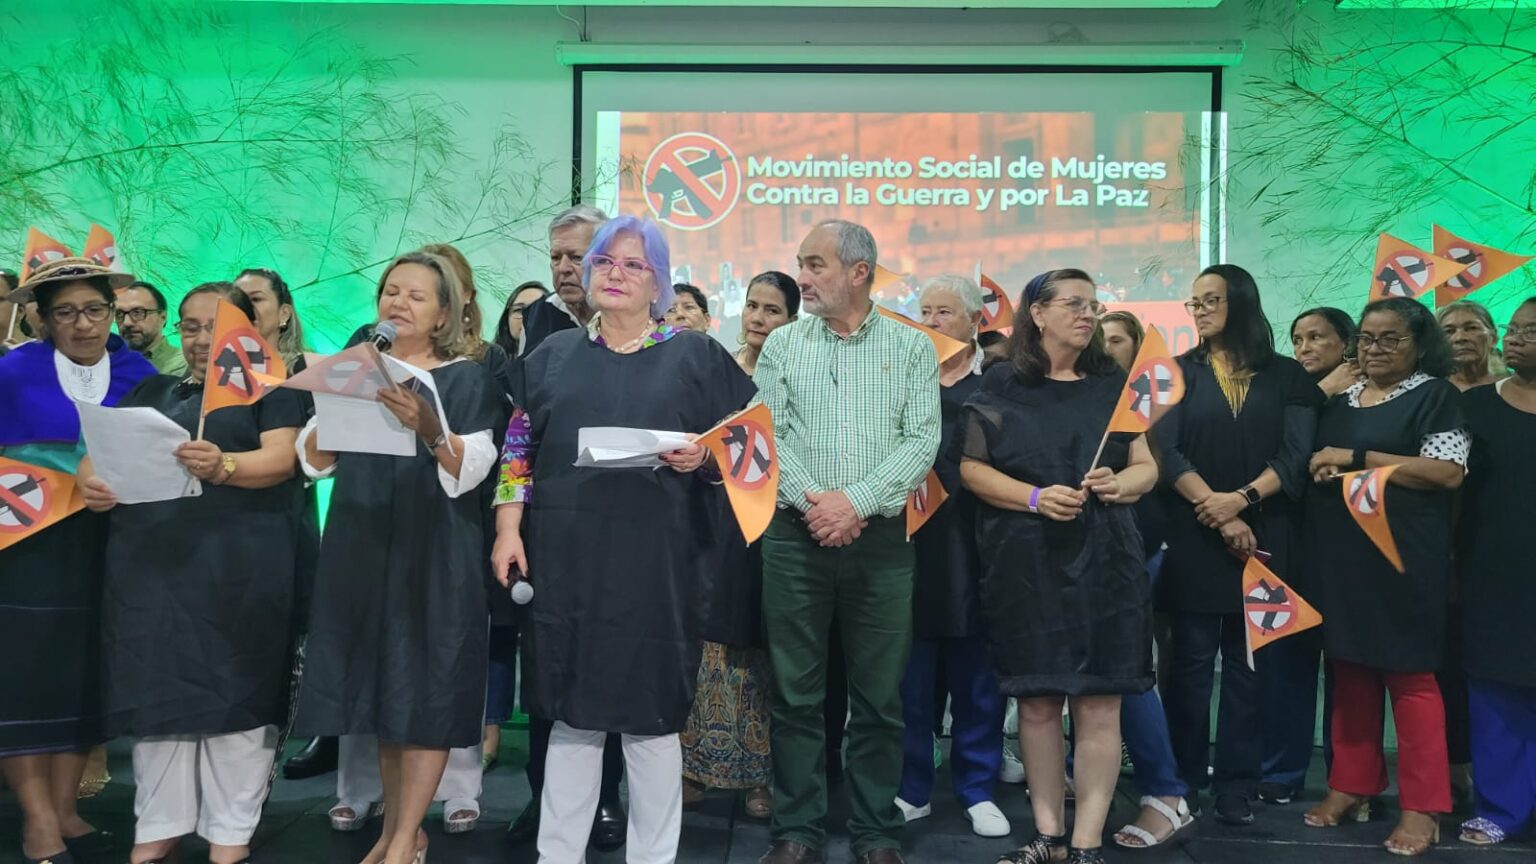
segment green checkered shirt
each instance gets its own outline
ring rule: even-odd
[[[754,373],[760,399],[772,412],[780,473],[779,505],[809,511],[805,492],[844,491],[860,517],[899,515],[910,492],[920,484],[936,460],[941,424],[938,365],[933,344],[923,333],[872,311],[849,338],[840,337],[821,318],[810,315],[774,330],[765,343]]]

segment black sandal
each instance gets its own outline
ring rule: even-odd
[[[1086,848],[1070,847],[1067,860],[1068,864],[1104,864],[1105,860],[1103,856],[1102,847]]]
[[[1050,836],[1052,835],[1037,834],[1035,838],[1015,851],[1001,856],[997,860],[997,864],[1046,864],[1064,859],[1056,857],[1057,850],[1067,850],[1067,835]]]

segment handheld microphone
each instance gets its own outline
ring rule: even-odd
[[[527,580],[519,579],[520,580],[512,584],[510,589],[511,599],[518,605],[527,605],[533,599],[534,593],[534,588]]]
[[[397,333],[397,328],[392,322],[387,320],[379,322],[374,328],[371,341],[381,353],[386,353],[390,348]]]

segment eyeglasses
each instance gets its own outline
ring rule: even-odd
[[[95,303],[84,307],[64,306],[56,306],[49,309],[47,315],[54,324],[65,326],[73,324],[82,316],[90,323],[101,323],[105,321],[111,316],[113,308],[111,304]]]
[[[1536,342],[1536,325],[1530,325],[1522,327],[1511,325],[1503,325],[1502,329],[1505,340],[1513,339],[1524,342]]]
[[[1225,298],[1217,295],[1211,295],[1204,298],[1188,300],[1183,305],[1190,315],[1196,314],[1201,311],[1213,311],[1217,309],[1225,302]]]
[[[143,308],[127,309],[117,309],[114,316],[119,323],[125,320],[130,320],[136,323],[141,322],[147,318],[150,314],[163,314],[162,310]]]
[[[622,275],[626,277],[639,277],[648,272],[654,272],[655,268],[646,261],[638,258],[629,258],[617,259],[604,255],[590,255],[586,258],[591,262],[593,270],[607,272],[616,267],[621,268]]]
[[[215,325],[213,321],[203,322],[192,320],[181,320],[175,326],[179,333],[186,338],[195,338],[205,330],[211,333],[214,329]]]
[[[1391,334],[1377,337],[1364,333],[1356,335],[1356,342],[1358,350],[1363,352],[1378,348],[1384,353],[1391,353],[1395,351],[1403,344],[1408,341],[1408,337]]]
[[[1059,298],[1048,301],[1042,305],[1058,305],[1074,316],[1088,315],[1096,319],[1106,313],[1106,307],[1097,300],[1088,300],[1078,297]]]

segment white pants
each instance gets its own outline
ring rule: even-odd
[[[549,742],[538,839],[539,864],[582,864],[599,801],[606,732],[575,729],[557,720],[553,725]],[[640,736],[626,734],[621,737],[629,791],[629,812],[626,852],[626,864],[675,864],[678,849],[682,814],[682,751],[678,735]]]
[[[337,780],[337,806],[351,807],[359,816],[364,815],[372,804],[383,799],[379,760],[378,738],[372,735],[340,735]],[[445,770],[433,800],[447,802],[445,812],[450,813],[460,810],[480,811],[478,800],[481,794],[482,773],[480,747],[451,748]]]
[[[246,731],[212,736],[183,735],[140,738],[132,744],[132,761],[135,783],[135,842],[142,844],[180,837],[195,832],[212,844],[227,846],[247,846],[259,823],[274,759],[278,730],[274,725]]]

